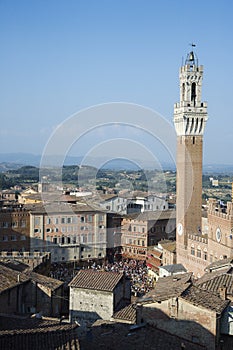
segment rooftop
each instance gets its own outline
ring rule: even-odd
[[[52,290],[55,290],[60,287],[63,283],[63,282],[31,271],[32,270],[26,270],[23,272],[16,270],[14,265],[11,266],[11,268],[6,266],[5,265],[4,263],[0,263],[0,293],[5,291],[6,290],[14,287],[22,283],[32,280],[43,285]]]
[[[124,218],[127,219],[141,221],[155,220],[159,220],[176,219],[176,211],[172,209],[167,209],[169,210],[148,211],[141,213],[134,213],[125,215]]]
[[[1,259],[3,259],[3,261],[2,265],[4,265],[4,266],[19,272],[22,272],[26,270],[30,269],[29,265],[26,264],[22,262],[16,260],[7,256],[7,258],[6,259],[2,258],[1,253],[0,255],[0,265],[1,263]]]
[[[12,288],[20,284],[30,280],[30,278],[23,273],[21,273],[17,271],[15,271],[7,267],[0,263],[0,293],[4,292],[4,291]]]
[[[31,272],[26,272],[26,275],[32,280],[54,291],[62,285],[64,284],[62,281],[49,277],[43,275],[30,271]]]
[[[191,285],[192,283],[191,276],[192,278],[192,273],[183,273],[185,274],[181,274],[174,276],[162,277],[158,279],[156,283],[155,288],[146,294],[146,296],[140,299],[140,302],[151,302],[162,301],[167,300],[173,297],[177,297]]]
[[[170,265],[165,265],[160,267],[160,269],[163,269],[170,273],[172,273],[187,272],[187,271],[183,265],[181,264],[172,264]]]
[[[79,288],[90,289],[106,291],[113,291],[116,286],[123,277],[124,275],[123,273],[113,272],[108,272],[95,270],[91,270],[87,269],[88,270],[80,270],[70,283],[69,285],[70,287]]]
[[[134,329],[134,331],[130,325],[122,323],[109,322],[97,320],[91,328],[88,334],[81,338],[80,339],[80,348],[83,350],[101,350],[106,349],[117,350],[121,349],[134,350],[168,350],[166,349],[178,350],[182,349],[197,350],[205,349],[205,347],[189,341],[177,336],[149,325],[145,325]]]
[[[38,350],[45,349],[50,350],[55,349],[60,350],[64,349],[79,350],[79,342],[75,333],[75,329],[78,325],[66,323],[60,323],[60,320],[48,318],[16,317],[18,316],[6,315],[0,314],[0,348],[10,350]]]
[[[173,253],[176,251],[176,241],[172,241],[164,240],[165,241],[160,241],[159,243],[162,247],[165,250],[169,251]]]
[[[117,320],[123,320],[131,322],[136,323],[136,305],[132,304],[130,304],[122,308],[114,313],[113,318]]]
[[[216,294],[219,294],[219,289],[225,287],[228,295],[233,295],[233,275],[231,274],[224,273],[219,275],[213,275],[213,273],[209,273],[203,276],[206,278],[203,278],[197,281],[196,284],[199,288],[210,291]]]
[[[229,300],[224,300],[220,298],[220,297],[213,293],[202,289],[196,286],[193,285],[188,288],[182,292],[181,297],[183,299],[187,301],[196,306],[202,307],[210,310],[214,311],[219,314],[223,311],[230,302]]]
[[[225,268],[227,266],[232,266],[233,264],[233,257],[230,257],[228,258],[216,261],[207,266],[205,270],[208,271],[210,271],[218,269]]]
[[[91,212],[96,211],[100,212],[104,212],[106,211],[102,209],[94,204],[92,205],[84,203],[79,203],[73,204],[55,201],[54,202],[48,203],[47,202],[45,206],[41,204],[32,204],[24,205],[24,207],[32,213],[35,214],[45,214],[50,213],[48,214],[59,213],[68,214],[73,213],[73,214],[81,212]]]

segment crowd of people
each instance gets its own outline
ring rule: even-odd
[[[90,262],[84,266],[79,266],[78,263],[75,267],[73,264],[57,263],[53,263],[51,267],[50,275],[51,277],[62,281],[66,284],[68,284],[79,270],[85,268],[89,269],[106,271],[119,272],[123,272],[131,281],[131,291],[132,295],[136,297],[140,297],[144,295],[153,288],[154,284],[154,278],[148,274],[148,269],[145,262],[131,259],[128,259],[117,262],[111,263],[107,263],[99,264],[95,262]]]
[[[131,289],[132,295],[138,297],[143,295],[152,289],[154,285],[154,281],[153,277],[149,276],[148,273],[148,269],[145,263],[146,262],[131,259],[128,259],[117,262],[111,264],[107,264],[104,266],[104,270],[107,271],[120,272],[124,272],[127,277],[130,278],[131,282]]]
[[[64,282],[68,284],[72,279],[74,277],[75,273],[73,266],[63,263],[53,263],[52,265],[51,263],[50,276],[51,278],[57,279]]]
[[[107,263],[99,264],[91,261],[83,266],[61,263],[53,263],[51,267],[50,273],[50,277],[63,281],[67,285],[73,278],[80,268],[81,269],[85,268],[89,269],[106,271],[119,272],[123,272],[131,281],[131,292],[134,297],[139,297],[145,294],[153,288],[154,284],[154,279],[148,273],[148,269],[145,262],[131,259],[127,259],[117,262],[111,263]]]

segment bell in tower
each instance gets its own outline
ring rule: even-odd
[[[189,54],[189,61],[194,61],[194,54],[192,50]]]

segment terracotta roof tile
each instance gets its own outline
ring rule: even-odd
[[[164,242],[160,241],[159,244],[164,248],[162,249],[167,250],[171,252],[175,252],[176,250],[176,241]]]
[[[229,257],[231,258],[228,258],[216,261],[207,266],[205,270],[208,271],[210,271],[216,269],[223,268],[227,266],[232,266],[233,262],[233,257]]]
[[[50,289],[54,291],[55,290],[60,287],[60,286],[64,284],[63,282],[53,278],[49,277],[33,272],[29,271],[31,272],[27,272],[26,275],[30,277],[30,279],[40,284],[45,286]]]
[[[22,283],[32,280],[41,284],[52,290],[55,290],[60,287],[63,283],[64,282],[33,272],[29,270],[21,273],[11,268],[9,268],[0,263],[0,293],[10,288],[12,288]]]
[[[176,217],[176,212],[175,210],[167,209],[169,210],[155,211],[151,211],[140,213],[138,213],[128,214],[124,216],[126,219],[130,219],[139,221],[158,220],[175,219]]]
[[[197,281],[197,283],[198,287],[212,292],[216,294],[219,294],[219,289],[223,287],[226,287],[228,296],[229,295],[233,295],[233,275],[231,274],[226,274],[226,273],[219,275],[213,275],[213,273],[210,273],[205,276],[205,280],[199,281]]]
[[[178,296],[191,285],[192,281],[191,280],[192,273],[183,273],[185,274],[180,274],[173,276],[163,277],[159,278],[155,285],[155,288],[151,291],[146,294],[146,296],[140,299],[140,302],[157,301],[162,301],[167,300],[173,297],[177,297]]]
[[[38,350],[45,349],[50,350],[55,349],[59,350],[62,349],[79,350],[79,343],[75,331],[76,325],[72,325],[68,323],[60,323],[59,320],[51,319],[47,319],[25,318],[8,315],[0,315],[0,348],[6,350]]]
[[[203,346],[192,342],[149,325],[140,328],[132,331],[130,325],[122,323],[117,323],[101,321],[96,321],[94,325],[90,329],[89,333],[80,339],[80,348],[83,350],[101,350],[106,349],[117,350],[121,349],[134,350],[165,350],[169,349],[174,350],[186,349],[193,350],[202,350],[207,349]]]
[[[0,293],[1,293],[10,288],[16,287],[15,286],[30,280],[30,279],[26,274],[15,271],[0,264]]]
[[[136,305],[132,304],[130,304],[122,308],[114,313],[113,318],[119,320],[123,320],[130,321],[136,323]]]
[[[202,289],[197,287],[193,285],[188,288],[181,294],[181,298],[182,298],[194,305],[198,306],[214,311],[219,314],[223,311],[230,302],[229,300],[223,300],[219,297],[213,293]]]
[[[100,271],[92,270],[80,270],[78,273],[70,283],[69,286],[77,288],[92,289],[107,291],[113,291],[116,286],[118,283],[123,277],[123,273],[111,272]]]

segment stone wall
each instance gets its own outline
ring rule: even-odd
[[[217,324],[216,313],[193,305],[180,298],[171,298],[171,299],[158,303],[154,303],[143,305],[142,316],[144,320],[160,329],[162,329],[170,333],[205,346],[207,349],[211,350],[215,349],[215,339]]]
[[[74,288],[70,287],[70,318],[72,322],[76,319],[83,324],[83,323],[88,322],[92,322],[99,319],[109,320],[113,314],[113,293],[105,291],[91,290],[78,288]]]

